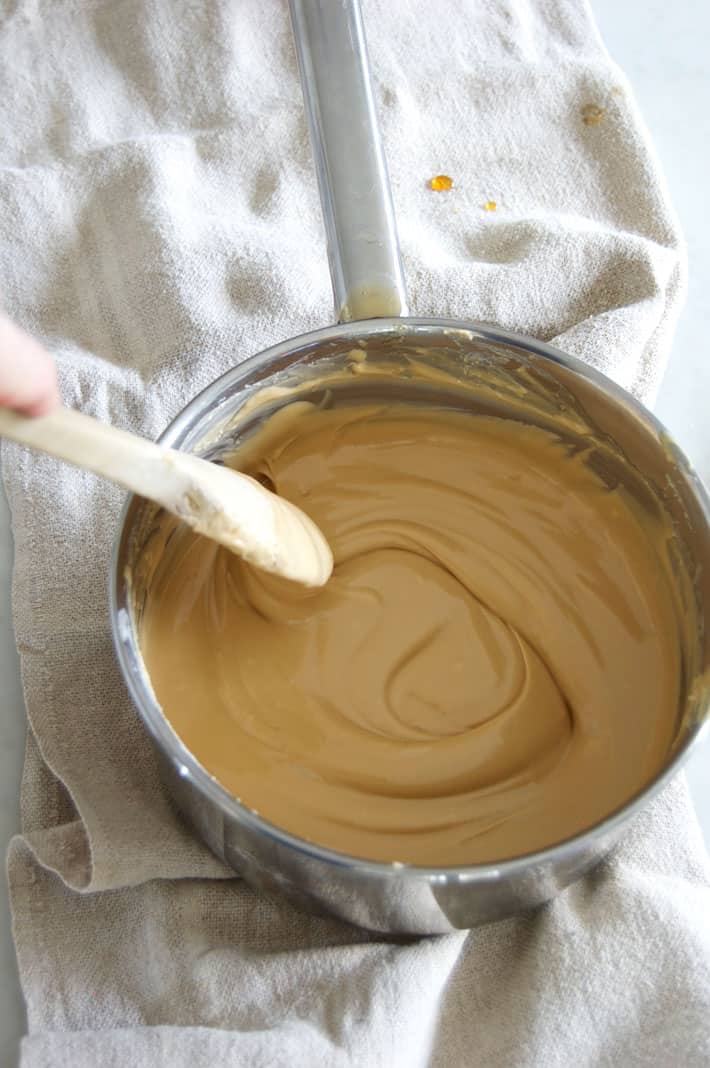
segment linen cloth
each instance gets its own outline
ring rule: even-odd
[[[682,780],[651,804],[613,857],[545,909],[479,930],[434,939],[392,940],[300,914],[249,889],[186,831],[161,789],[153,754],[119,677],[108,634],[106,572],[122,494],[96,478],[4,443],[3,470],[15,536],[14,617],[30,726],[22,796],[23,834],[11,844],[8,863],[17,951],[30,1024],[21,1055],[24,1068],[47,1066],[382,1066],[707,1064],[710,1058],[710,870]],[[56,352],[65,403],[153,437],[199,389],[252,352],[331,319],[331,300],[320,214],[285,3],[273,0],[0,0],[0,284],[6,309]],[[601,369],[648,402],[659,382],[683,292],[684,258],[678,228],[628,85],[604,49],[582,0],[448,0],[364,0],[363,7],[412,307],[417,313],[487,320],[550,340]],[[433,193],[426,180],[443,171],[454,178],[451,192]]]

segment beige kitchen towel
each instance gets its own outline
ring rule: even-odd
[[[650,805],[615,856],[545,909],[480,930],[436,939],[396,941],[302,915],[247,888],[190,836],[161,791],[154,759],[113,663],[107,616],[106,573],[122,495],[91,476],[4,444],[3,470],[15,534],[14,616],[30,725],[22,800],[24,832],[11,846],[8,864],[19,962],[30,1022],[22,1064],[36,1066],[389,1066],[707,1065],[710,1057],[710,869],[681,780]],[[331,300],[320,216],[285,3],[267,0],[0,0],[0,285],[7,310],[56,352],[65,402],[120,425],[154,436],[200,388],[253,351],[330,320]],[[659,381],[682,294],[684,253],[661,178],[624,78],[608,59],[582,0],[366,0],[363,4],[413,310],[490,321],[560,343],[649,401]],[[433,193],[426,180],[443,170],[455,179],[451,192]]]

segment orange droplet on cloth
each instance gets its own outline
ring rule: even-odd
[[[583,123],[588,126],[599,125],[603,120],[606,113],[605,109],[593,103],[588,103],[581,110],[581,114]]]
[[[483,206],[484,210],[488,212],[493,212],[497,210],[497,202],[493,200],[488,200]]]
[[[451,189],[453,185],[453,181],[451,177],[441,174],[432,178],[429,183],[431,189],[435,191],[445,191]]]

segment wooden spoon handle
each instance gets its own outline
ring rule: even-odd
[[[0,435],[42,451],[113,481],[130,491],[158,501],[168,507],[176,492],[180,492],[185,487],[176,485],[172,465],[166,467],[166,459],[175,452],[146,439],[109,425],[82,413],[66,408],[59,408],[45,416],[30,417],[5,409],[0,409]]]

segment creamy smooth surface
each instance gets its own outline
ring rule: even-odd
[[[156,696],[172,726],[205,768],[232,793],[273,823],[321,845],[365,858],[445,866],[501,860],[552,844],[594,823],[634,795],[662,766],[674,739],[682,684],[679,639],[663,545],[667,532],[660,518],[644,517],[623,489],[608,489],[569,446],[545,430],[504,419],[407,405],[347,406],[321,411],[301,402],[276,413],[238,456],[239,466],[270,481],[278,492],[304,509],[323,530],[334,552],[335,570],[325,589],[309,591],[252,569],[232,554],[180,527],[174,530],[149,590],[139,638]]]

